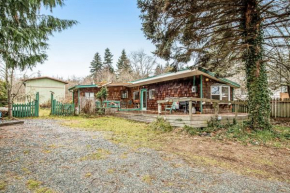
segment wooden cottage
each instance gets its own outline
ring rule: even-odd
[[[176,102],[174,109],[180,112],[187,112],[190,105],[195,109],[193,113],[200,114],[210,114],[214,113],[214,108],[212,103],[208,102],[199,101],[196,99],[212,99],[224,101],[219,106],[219,113],[225,113],[232,112],[232,107],[231,103],[226,101],[233,101],[234,89],[239,88],[239,85],[227,79],[218,77],[213,73],[201,68],[194,69],[188,69],[180,71],[163,74],[126,83],[111,83],[104,85],[77,85],[69,89],[73,94],[73,100],[75,105],[79,111],[82,100],[88,99],[95,100],[95,94],[100,90],[102,86],[106,86],[108,90],[107,102],[116,103],[120,106],[119,111],[143,111],[155,113],[159,110],[164,111],[168,106],[173,105],[170,99],[176,98],[181,99],[192,98],[192,106],[185,100],[180,100],[180,102]],[[158,101],[163,101],[160,109],[158,109]],[[167,99],[169,103],[165,103]]]

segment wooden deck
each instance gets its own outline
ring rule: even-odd
[[[188,114],[166,114],[162,113],[161,115],[155,114],[152,112],[140,111],[136,111],[134,112],[117,112],[114,116],[125,118],[131,120],[142,122],[150,123],[156,120],[158,117],[166,119],[172,126],[177,127],[183,127],[186,125],[197,128],[203,127],[207,127],[207,122],[213,118],[215,118],[215,114],[192,114],[191,118]],[[226,123],[229,121],[231,124],[235,117],[235,115],[238,122],[245,120],[248,118],[248,114],[244,113],[238,113],[237,116],[234,114],[236,113],[224,113],[222,114],[218,114],[218,116],[222,123]]]

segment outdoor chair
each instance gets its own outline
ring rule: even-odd
[[[121,101],[121,108],[127,108],[127,102],[125,101]]]
[[[166,105],[165,107],[165,111],[169,111],[170,113],[171,115],[173,110],[176,111],[177,110],[176,107],[176,102],[173,102],[172,105]]]
[[[132,104],[132,100],[129,100],[128,105],[127,103],[127,108],[130,108],[131,107],[133,103]]]

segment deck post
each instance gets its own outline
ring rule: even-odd
[[[80,114],[80,89],[78,89],[78,114]]]
[[[235,118],[237,121],[237,116],[238,112],[239,104],[235,103]]]
[[[200,97],[202,100],[203,96],[203,87],[202,83],[203,75],[200,75]],[[200,111],[201,115],[203,111],[203,105],[201,100],[200,102]]]
[[[234,87],[232,90],[232,97],[231,101],[234,101]],[[234,112],[234,104],[232,107],[232,112]]]
[[[158,103],[158,116],[160,116],[162,111],[162,107],[161,103]]]
[[[214,107],[215,115],[216,119],[218,117],[219,109],[219,104],[218,103],[214,103]]]
[[[192,102],[193,101],[189,100],[189,119],[191,122],[192,118]]]

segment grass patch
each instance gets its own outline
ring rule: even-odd
[[[158,148],[159,145],[151,141],[157,140],[160,133],[159,131],[152,130],[146,123],[142,123],[131,121],[121,118],[109,116],[103,117],[86,118],[84,117],[78,116],[76,117],[63,117],[59,120],[62,120],[62,125],[67,126],[71,128],[77,128],[88,131],[108,131],[105,135],[106,138],[116,143],[120,143],[128,145],[132,147],[154,147]]]
[[[27,168],[23,167],[22,170],[25,174],[30,174],[32,172]]]
[[[92,173],[88,172],[90,173],[86,173],[85,176],[87,178],[91,177],[92,175]]]
[[[146,175],[142,177],[142,181],[148,184],[152,184],[152,182],[154,179],[155,178],[149,175]]]
[[[0,190],[5,190],[7,186],[7,183],[4,181],[0,181]]]
[[[56,192],[46,187],[42,187],[37,189],[36,188],[35,193],[56,193]]]
[[[116,170],[112,168],[111,168],[107,170],[107,173],[111,174],[115,173]]]
[[[26,155],[30,153],[30,150],[25,150],[23,151],[24,155]]]
[[[239,141],[245,144],[249,143],[255,145],[265,145],[277,147],[289,147],[290,133],[290,127],[278,126],[274,126],[272,130],[252,130],[248,128],[246,123],[238,123],[234,120],[232,123],[229,121],[223,124],[218,120],[211,119],[208,123],[208,128],[195,128],[186,126],[182,129],[190,135],[209,135],[214,137],[215,139],[222,140],[226,139],[235,141]]]
[[[40,188],[40,187],[42,184],[42,182],[34,180],[28,180],[26,184],[28,189],[31,190],[35,190],[39,188]]]
[[[91,154],[89,154],[85,156],[80,159],[81,161],[92,160],[97,160],[106,159],[108,156],[109,155],[111,154],[110,151],[102,149],[98,149],[97,151]]]
[[[169,132],[173,130],[173,127],[170,125],[171,124],[162,118],[157,118],[156,121],[155,121],[150,124],[150,128],[156,131],[167,132]]]
[[[50,115],[51,109],[49,108],[40,108],[39,115],[39,117],[48,117]]]

